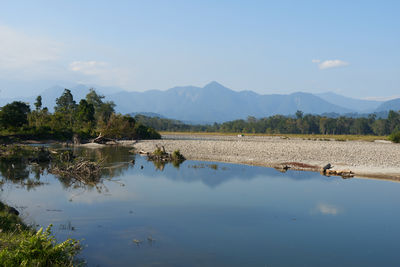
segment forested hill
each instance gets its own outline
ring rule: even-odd
[[[140,115],[135,116],[136,121],[143,123],[159,131],[207,132],[238,133],[256,133],[279,134],[342,134],[365,135],[374,135],[381,136],[400,131],[400,112],[389,111],[387,118],[378,118],[374,113],[367,117],[352,118],[343,116],[335,118],[331,118],[317,115],[305,114],[298,110],[294,116],[288,116],[276,115],[258,119],[254,117],[249,117],[244,120],[240,119],[222,123],[206,124],[195,124],[197,125],[186,124],[180,121],[176,120]]]

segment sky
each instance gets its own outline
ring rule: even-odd
[[[203,86],[211,81],[216,81],[236,91],[250,90],[263,94],[279,93],[284,94],[300,91],[314,93],[330,91],[355,98],[383,99],[400,96],[400,1],[338,1],[237,1],[233,0],[137,1],[65,0],[53,1],[6,1],[0,0],[0,97],[35,95],[54,85],[72,86],[77,83],[117,87],[130,91],[163,90],[176,86],[194,85]]]

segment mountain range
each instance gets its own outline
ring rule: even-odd
[[[119,88],[94,86],[97,92],[106,96],[106,100],[114,101],[116,105],[116,111],[124,114],[131,113],[144,113],[181,120],[186,122],[205,123],[221,122],[253,116],[259,118],[278,114],[285,115],[292,115],[298,110],[312,114],[334,113],[338,114],[355,113],[368,113],[386,111],[391,109],[400,111],[400,98],[384,102],[351,98],[330,92],[318,94],[299,92],[288,94],[259,94],[252,91],[234,91],[216,82],[212,82],[202,87],[189,86],[175,87],[165,91],[157,90],[151,90],[143,92],[128,92]],[[55,99],[61,95],[64,89],[62,86],[54,86],[45,90],[41,93],[43,105],[52,110],[55,103]],[[69,88],[77,102],[86,95],[92,86],[81,85]],[[13,99],[0,99],[0,106],[15,100],[27,102],[33,105],[36,96]]]

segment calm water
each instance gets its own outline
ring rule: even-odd
[[[0,199],[19,208],[25,221],[43,226],[52,223],[54,232],[59,239],[70,237],[80,239],[85,246],[81,256],[87,260],[89,266],[310,266],[400,266],[399,244],[400,240],[400,183],[356,178],[344,180],[336,177],[325,177],[316,173],[291,171],[281,173],[273,169],[221,163],[186,161],[177,168],[171,165],[157,167],[139,156],[130,155],[125,148],[109,148],[98,150],[78,150],[74,152],[97,158],[106,158],[107,169],[102,182],[94,188],[58,179],[41,171],[39,167],[13,166],[1,165],[0,170],[5,182],[1,187]],[[25,185],[28,179],[45,183],[38,186]],[[133,239],[144,241],[137,246]],[[135,165],[128,162],[135,158]]]

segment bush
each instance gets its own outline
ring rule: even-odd
[[[389,141],[390,140],[395,143],[400,143],[400,131],[395,131],[397,132],[393,132],[389,137]]]
[[[42,227],[35,234],[30,231],[21,231],[17,230],[17,234],[4,234],[7,240],[7,247],[0,251],[0,266],[74,266],[74,257],[80,250],[78,241],[76,241],[69,239],[61,243],[57,244],[54,237],[51,234],[51,224],[44,232]]]
[[[51,224],[44,232],[42,227],[37,232],[24,224],[18,216],[7,211],[8,207],[0,202],[0,226],[2,230],[0,232],[0,266],[75,266],[80,264],[74,257],[79,253],[80,249],[79,242],[72,239],[68,239],[61,243],[57,243],[54,236],[51,233]]]
[[[183,162],[185,159],[185,157],[181,154],[179,150],[175,150],[172,154],[171,157],[173,161],[179,162]]]

